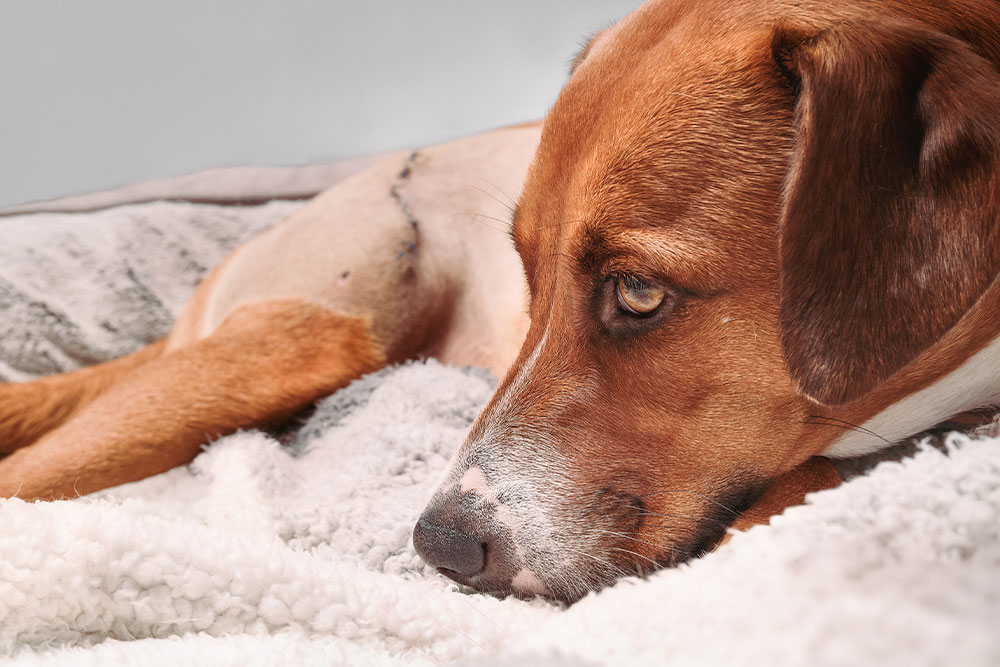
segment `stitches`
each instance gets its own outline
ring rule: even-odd
[[[401,188],[409,179],[412,175],[414,166],[419,155],[419,151],[413,151],[408,158],[404,166],[397,176],[397,180],[390,188],[390,195],[399,207],[413,231],[414,236],[404,249],[398,252],[397,259],[401,259],[408,253],[413,253],[418,249],[419,233],[419,222],[401,192]]]

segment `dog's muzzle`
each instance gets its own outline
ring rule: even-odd
[[[517,553],[517,546],[509,528],[496,516],[496,507],[484,503],[474,495],[455,490],[436,496],[421,515],[413,531],[413,543],[416,550],[426,563],[442,574],[460,583],[484,592],[534,594],[544,594],[548,591],[535,574],[521,563],[523,556]]]

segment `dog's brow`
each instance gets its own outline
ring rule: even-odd
[[[620,229],[608,233],[608,229],[595,226],[587,229],[581,237],[579,258],[581,266],[587,273],[644,273],[671,277],[680,285],[693,291],[709,293],[716,292],[726,286],[716,284],[717,276],[721,275],[718,255],[711,250],[712,244],[706,239],[700,239],[691,234],[676,231]]]

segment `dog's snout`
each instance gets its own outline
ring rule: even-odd
[[[413,532],[413,544],[417,552],[426,563],[447,577],[483,592],[500,593],[543,593],[545,589],[535,574],[527,570],[513,538],[510,526],[503,521],[504,511],[494,503],[485,501],[480,494],[456,489],[432,500],[415,525]]]
[[[486,543],[472,534],[455,526],[443,525],[435,521],[434,513],[428,511],[418,520],[413,533],[413,544],[418,554],[430,565],[443,574],[462,583],[468,583],[469,578],[479,574],[484,570],[486,562]]]

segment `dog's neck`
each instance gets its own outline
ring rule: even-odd
[[[862,430],[849,430],[823,454],[835,458],[850,458],[870,453],[932,428],[962,412],[1000,404],[1000,334],[957,368],[928,386],[900,400],[862,424]]]

